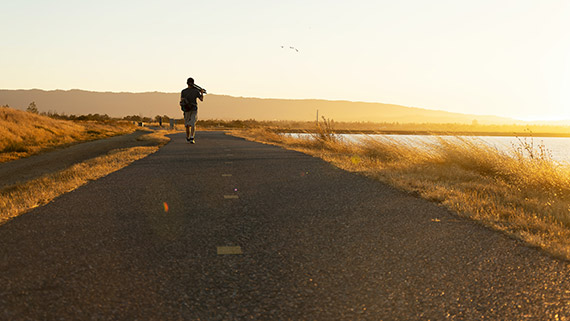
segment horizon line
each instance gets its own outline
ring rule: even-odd
[[[391,105],[400,107],[413,108],[464,115],[471,115],[481,117],[491,117],[507,119],[515,121],[519,121],[527,123],[538,122],[570,122],[570,119],[562,118],[518,118],[510,116],[500,116],[487,114],[465,113],[440,109],[435,109],[427,107],[423,107],[411,106],[394,103],[390,103],[371,101],[365,101],[342,99],[312,98],[293,98],[271,97],[236,96],[228,94],[213,93],[209,93],[206,95],[225,96],[235,98],[270,100],[310,101],[342,102],[355,103],[374,104]],[[100,91],[76,88],[68,89],[45,89],[37,88],[25,89],[21,88],[17,89],[12,89],[0,88],[0,91],[32,91],[55,92],[59,91],[64,92],[78,91],[92,93],[117,94],[179,94],[179,92],[151,91],[136,92],[122,91]]]

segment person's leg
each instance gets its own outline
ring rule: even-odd
[[[189,128],[191,124],[191,117],[190,112],[184,112],[184,123],[186,131],[186,140],[189,141],[190,141],[190,128]]]
[[[185,126],[186,130],[186,138],[188,139],[190,136],[190,126],[187,125]],[[192,125],[192,137],[193,135],[194,128]]]
[[[190,121],[191,128],[191,132],[190,139],[193,140],[195,136],[195,132],[197,117],[197,111],[193,111],[191,114]]]

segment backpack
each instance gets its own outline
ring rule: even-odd
[[[186,100],[185,98],[180,101],[181,110],[185,112],[189,111],[190,109],[190,105],[187,100],[187,98]]]

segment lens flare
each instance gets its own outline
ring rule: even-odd
[[[167,212],[168,212],[169,208],[169,207],[167,203],[168,202],[164,202],[163,204],[164,208],[164,211]]]

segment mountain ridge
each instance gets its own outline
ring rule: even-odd
[[[418,123],[460,123],[501,124],[530,123],[520,120],[490,115],[478,115],[458,113],[392,104],[338,100],[308,99],[287,99],[240,97],[226,95],[208,94],[199,105],[199,115],[201,119],[222,119],[226,120],[239,119],[307,121],[316,119],[317,110],[320,115],[339,121]],[[159,115],[165,115],[176,118],[182,117],[178,103],[180,93],[150,92],[133,93],[129,92],[101,92],[76,89],[66,90],[59,90],[24,89],[10,90],[0,89],[0,105],[7,105],[19,109],[25,109],[33,100],[40,111],[80,115],[85,114],[107,114],[113,117],[123,117],[129,115],[138,115],[152,117]]]

